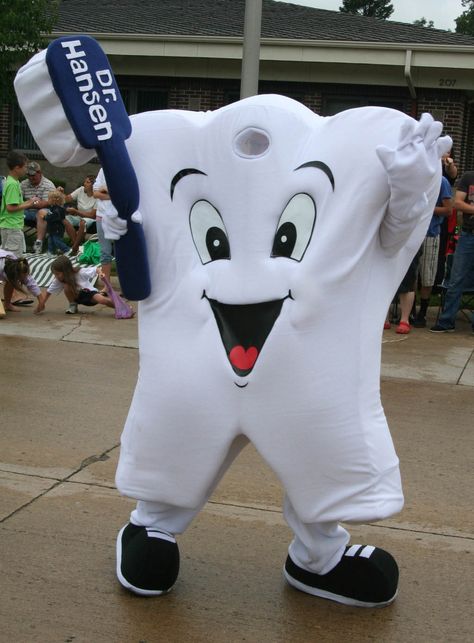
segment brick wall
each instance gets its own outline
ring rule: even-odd
[[[5,105],[0,106],[0,157],[4,157],[8,153],[10,144],[10,109],[8,105],[4,104]]]
[[[425,111],[432,113],[445,124],[445,132],[453,138],[455,157],[461,171],[467,167],[473,167],[474,157],[474,145],[472,136],[474,132],[474,120],[466,97],[461,91],[441,90],[417,90],[418,98],[414,100],[410,98],[407,87],[389,87],[377,86],[279,82],[264,81],[260,83],[259,93],[279,93],[298,100],[317,113],[325,114],[328,97],[349,98],[359,104],[382,104],[394,106],[417,118]],[[214,110],[239,98],[240,80],[164,77],[156,78],[148,77],[118,77],[119,83],[121,87],[162,89],[168,95],[168,108],[199,110]],[[11,143],[11,127],[8,107],[0,110],[0,173],[6,173],[2,170],[5,156]],[[50,174],[66,180],[73,185],[80,183],[85,168],[74,168],[59,169],[51,168]]]
[[[468,137],[468,115],[469,111],[466,97],[460,92],[441,90],[437,92],[428,92],[420,93],[418,101],[418,118],[424,112],[431,113],[435,118],[443,123],[444,127],[443,132],[448,135],[453,139],[453,153],[460,172],[468,167],[467,158],[473,154],[470,150],[471,142]]]

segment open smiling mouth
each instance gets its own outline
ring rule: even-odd
[[[214,299],[209,299],[204,291],[202,297],[208,300],[214,314],[224,347],[230,363],[235,373],[241,377],[248,375],[252,370],[271,330],[282,309],[283,302],[288,298],[292,299],[291,291],[284,298],[276,300],[254,304],[235,305],[222,303]]]

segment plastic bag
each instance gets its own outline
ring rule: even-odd
[[[110,281],[106,277],[102,275],[101,279],[106,287],[108,295],[114,303],[115,309],[115,319],[129,319],[133,317],[135,313],[132,307],[126,302],[121,298],[119,294],[115,292]]]

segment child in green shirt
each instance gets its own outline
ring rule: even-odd
[[[25,176],[26,171],[27,157],[20,153],[13,151],[7,155],[6,160],[9,172],[3,186],[2,197],[0,207],[0,225],[1,245],[2,249],[10,251],[20,258],[25,251],[25,241],[23,232],[24,218],[23,211],[35,205],[35,198],[23,202],[19,179]]]

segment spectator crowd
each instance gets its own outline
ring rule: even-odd
[[[78,304],[90,307],[99,303],[114,309],[121,298],[111,291],[110,278],[113,259],[113,243],[105,238],[102,227],[102,215],[112,206],[102,170],[97,177],[88,174],[84,179],[83,184],[69,194],[43,175],[40,164],[35,161],[29,161],[24,154],[13,151],[6,156],[8,173],[1,186],[0,225],[1,244],[0,253],[0,281],[4,283],[3,295],[4,309],[10,312],[20,312],[19,306],[33,304],[33,299],[25,299],[26,290],[38,300],[35,312],[42,312],[51,294],[64,293],[68,302],[67,314],[78,313]],[[32,250],[35,255],[44,255],[50,262],[51,282],[45,291],[41,290],[31,272],[26,253],[25,232],[29,229],[36,231]],[[95,233],[100,252],[98,266],[88,267],[74,266],[70,259],[77,255],[88,234]],[[101,291],[96,286],[102,278],[104,283]],[[126,318],[122,311],[120,318]],[[48,249],[43,253],[46,243]]]

